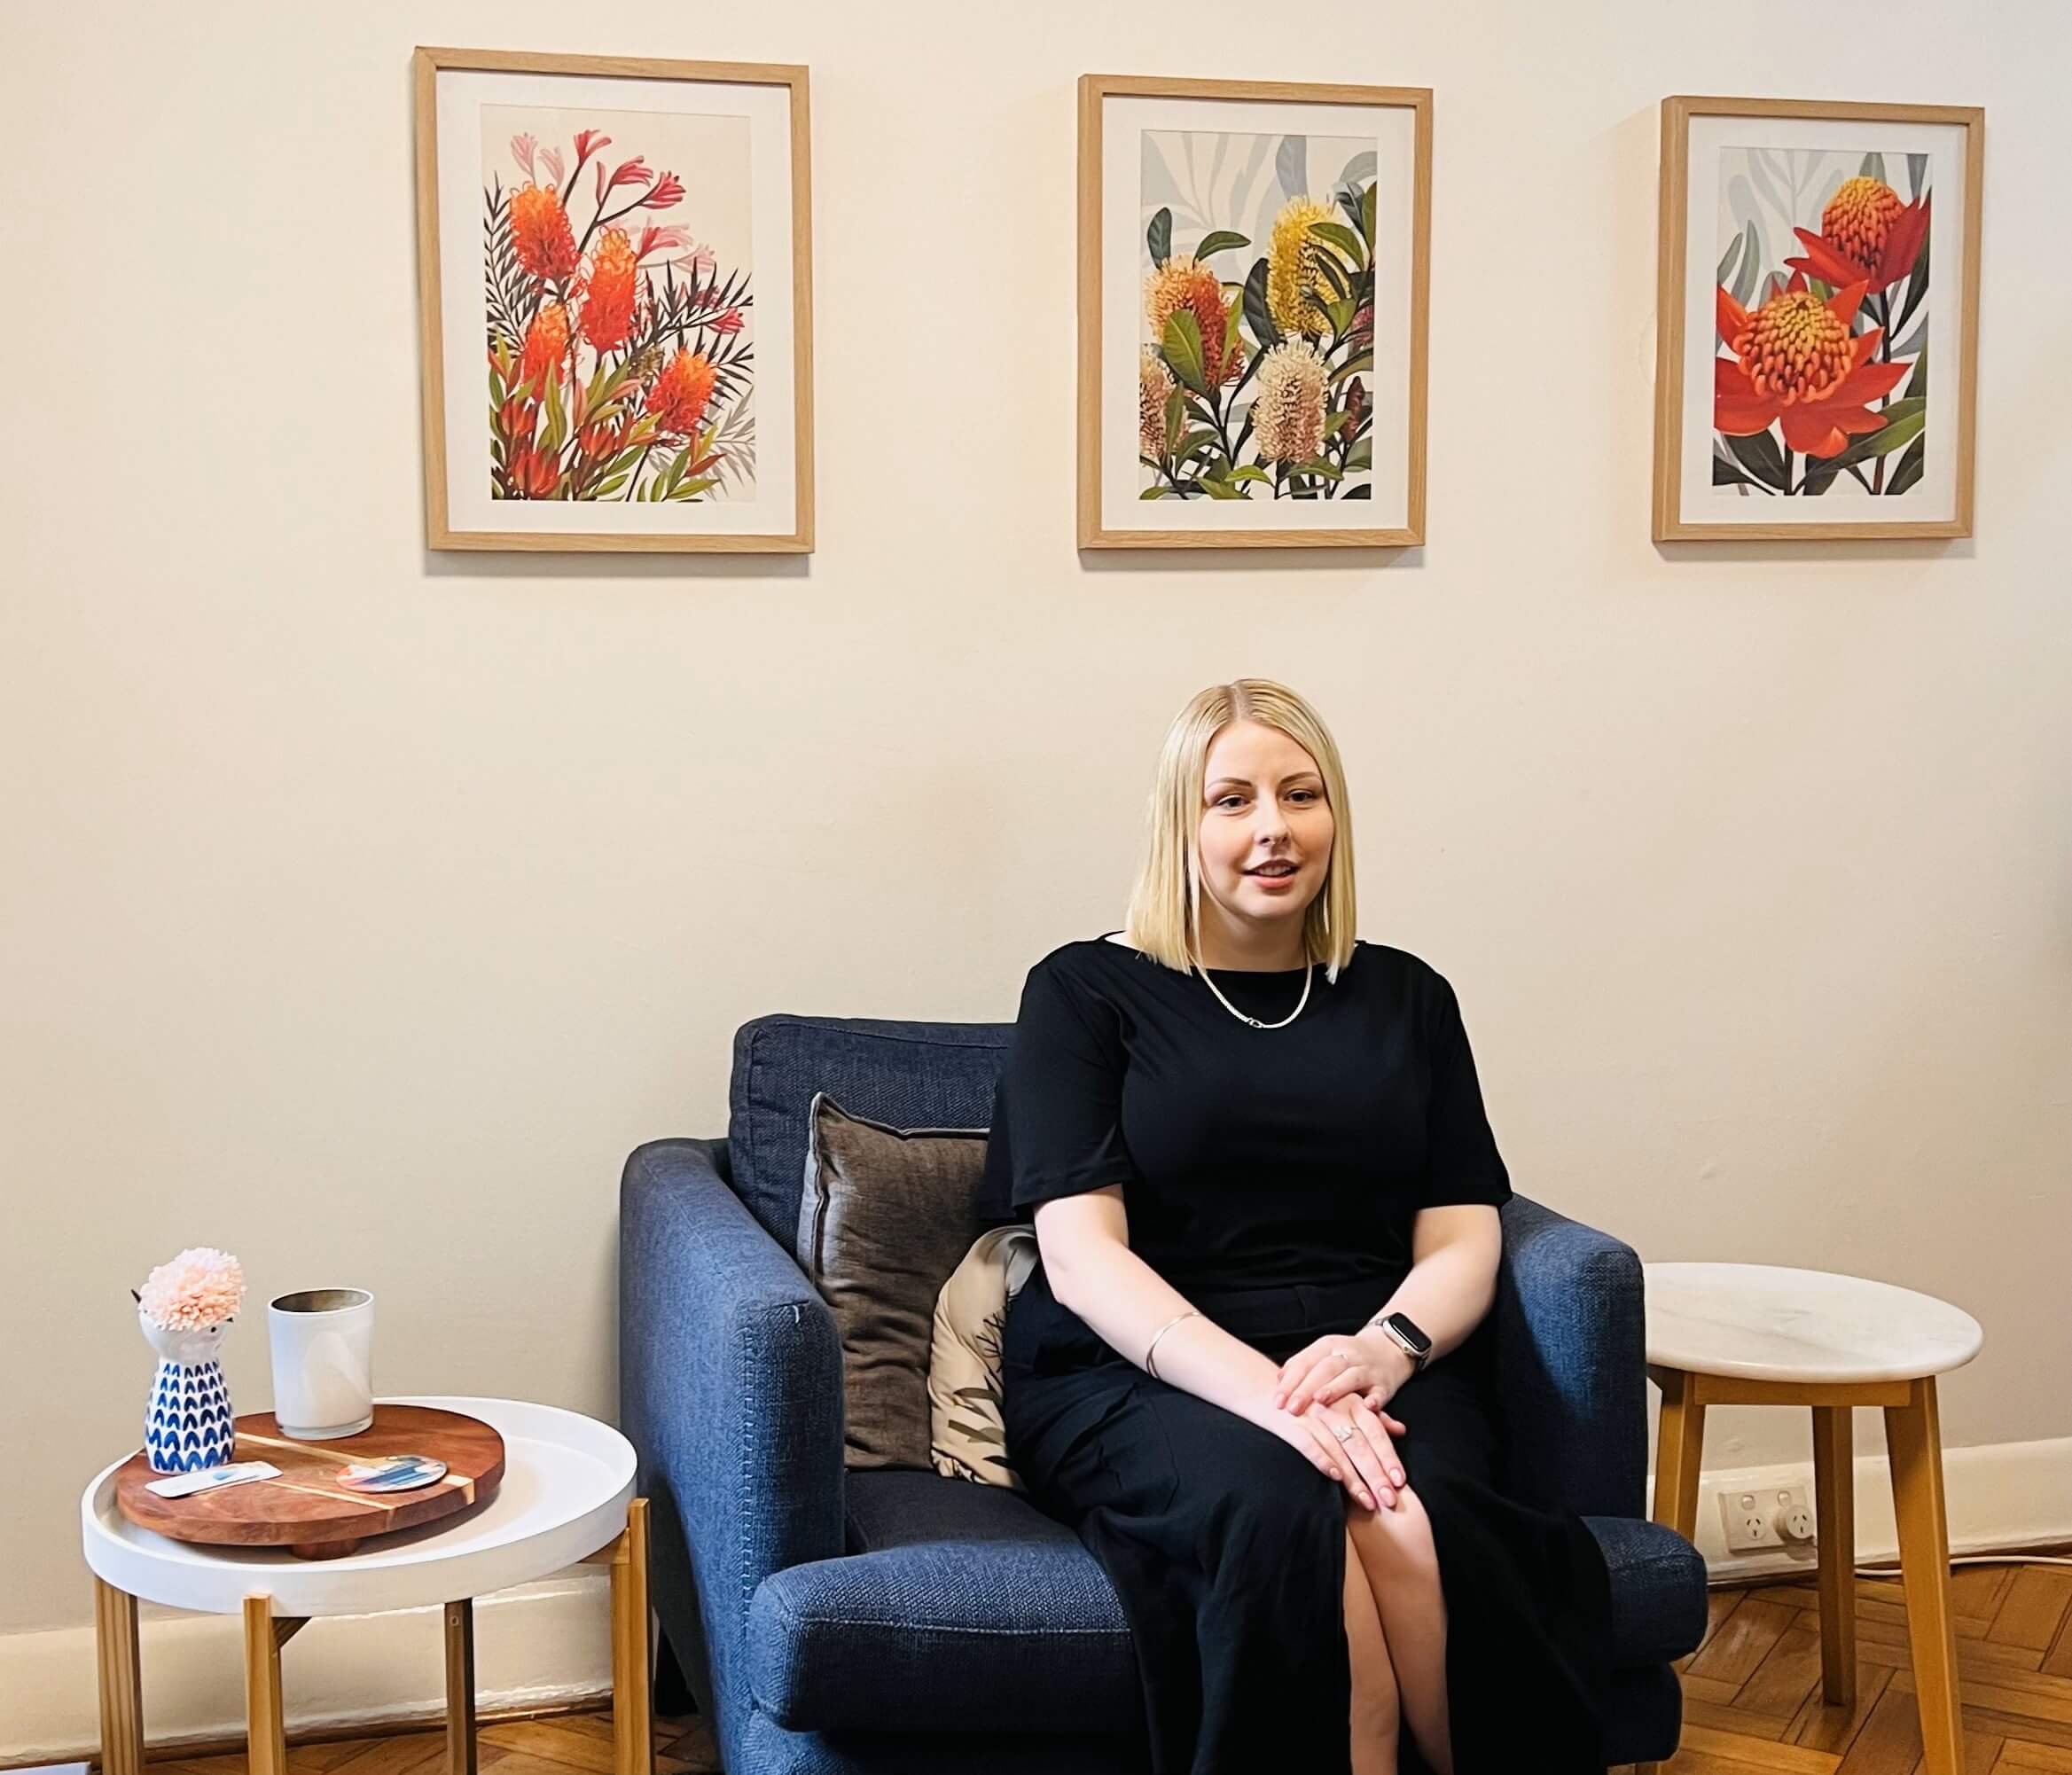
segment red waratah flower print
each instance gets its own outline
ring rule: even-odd
[[[1840,287],[1862,278],[1872,294],[1880,293],[1913,270],[1929,225],[1929,196],[1924,192],[1912,205],[1904,204],[1884,181],[1859,176],[1844,181],[1824,207],[1819,234],[1800,227],[1793,231],[1803,246],[1803,254],[1783,262],[1806,275]]]
[[[1790,283],[1751,315],[1723,287],[1716,292],[1716,330],[1734,356],[1715,358],[1715,428],[1728,436],[1752,435],[1780,421],[1786,447],[1817,457],[1834,456],[1847,446],[1849,434],[1876,431],[1886,420],[1865,404],[1889,392],[1910,371],[1905,363],[1873,361],[1884,331],[1876,325],[1855,334],[1850,326],[1867,286],[1861,278],[1824,301],[1807,289],[1803,272],[1795,272]]]
[[[509,153],[524,177],[514,186],[486,183],[485,301],[487,306],[491,494],[497,498],[690,502],[755,485],[753,296],[747,270],[723,271],[713,246],[696,241],[689,225],[627,219],[685,203],[685,182],[638,151],[606,161],[613,135],[588,127],[575,132],[571,152],[522,130],[509,137]],[[635,150],[645,120],[629,113],[614,126]]]

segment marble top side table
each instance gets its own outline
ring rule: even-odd
[[[1726,1263],[1651,1263],[1644,1265],[1647,1372],[1662,1390],[1653,1518],[1694,1540],[1705,1408],[1713,1404],[1776,1404],[1810,1408],[1812,1418],[1823,1693],[1829,1704],[1847,1705],[1854,1699],[1856,1678],[1852,1411],[1858,1405],[1883,1408],[1926,1775],[1962,1775],[1964,1764],[1935,1376],[1970,1362],[1983,1343],[1978,1321],[1946,1301],[1875,1280],[1812,1270]]]

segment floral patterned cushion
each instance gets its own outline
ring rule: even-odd
[[[927,1378],[934,1466],[942,1475],[1027,1490],[1006,1456],[1002,1410],[1001,1341],[1008,1305],[1036,1267],[1039,1248],[1033,1226],[1013,1224],[983,1232],[951,1273],[937,1298]]]

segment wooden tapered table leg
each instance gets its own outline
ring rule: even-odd
[[[1682,1370],[1650,1364],[1646,1373],[1661,1388],[1662,1398],[1658,1427],[1653,1520],[1694,1543],[1705,1410],[1692,1375]],[[1660,1765],[1652,1762],[1634,1764],[1635,1775],[1654,1775]]]
[[[652,1775],[652,1666],[648,1596],[648,1544],[647,1500],[637,1497],[629,1504],[627,1529],[612,1549],[611,1569],[614,1688],[614,1775]]]
[[[278,1637],[269,1594],[246,1595],[243,1602],[245,1673],[249,1775],[287,1775],[279,1657],[281,1637]]]
[[[1857,1691],[1856,1616],[1854,1581],[1855,1537],[1853,1498],[1853,1408],[1844,1405],[1812,1405],[1815,1506],[1824,1701],[1831,1705],[1851,1706]]]
[[[1925,1775],[1960,1775],[1965,1765],[1953,1615],[1951,1595],[1947,1525],[1935,1379],[1931,1376],[1914,1380],[1911,1404],[1884,1408],[1914,1680],[1923,1742]]]
[[[446,1684],[446,1766],[449,1775],[476,1775],[474,1645],[472,1599],[461,1599],[445,1604],[444,1624]]]
[[[1705,1411],[1690,1374],[1677,1369],[1650,1364],[1647,1372],[1662,1389],[1662,1398],[1658,1430],[1654,1514],[1655,1522],[1670,1528],[1694,1543]]]
[[[98,1577],[95,1581],[95,1607],[100,1716],[102,1775],[142,1775],[144,1758],[140,1685],[140,1652],[137,1598]]]

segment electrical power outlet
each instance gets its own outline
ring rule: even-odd
[[[1795,1479],[1785,1484],[1723,1488],[1718,1494],[1726,1546],[1730,1552],[1763,1552],[1795,1545],[1810,1545],[1815,1539],[1815,1524],[1810,1503],[1810,1484]]]

